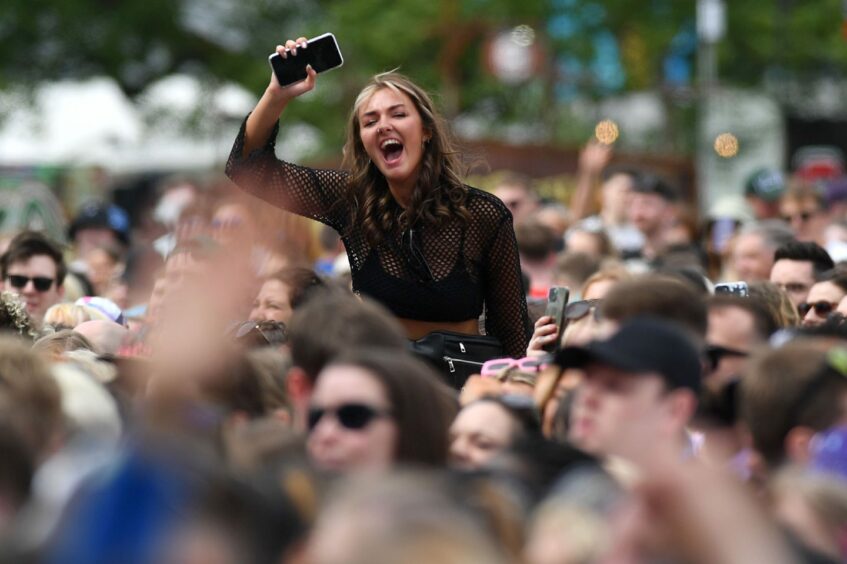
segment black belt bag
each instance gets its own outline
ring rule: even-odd
[[[479,374],[485,361],[504,357],[502,344],[495,337],[463,334],[445,331],[437,331],[429,334],[420,339],[410,342],[411,349],[418,356],[430,362],[446,379],[447,383],[459,391],[469,376],[473,374]]]

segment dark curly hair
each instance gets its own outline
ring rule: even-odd
[[[344,165],[350,172],[347,202],[352,216],[351,226],[361,226],[369,243],[378,247],[386,234],[391,232],[398,224],[401,229],[417,224],[440,225],[455,217],[467,222],[471,217],[465,205],[469,189],[461,181],[461,157],[443,119],[436,111],[429,95],[405,76],[394,71],[375,75],[358,95],[349,117],[344,152]],[[369,157],[360,138],[359,109],[374,93],[385,88],[404,94],[411,100],[420,116],[430,140],[425,144],[419,176],[408,208],[397,216],[392,209],[392,198],[385,178]]]

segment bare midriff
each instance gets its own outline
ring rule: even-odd
[[[437,331],[446,331],[471,335],[479,335],[479,323],[477,318],[464,321],[456,322],[433,322],[407,319],[399,318],[398,320],[404,328],[409,339],[414,340],[419,339],[430,333]]]

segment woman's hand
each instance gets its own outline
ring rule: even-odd
[[[544,347],[555,341],[558,332],[557,327],[551,316],[546,316],[539,317],[534,326],[534,330],[527,349],[527,356],[540,356],[546,353]]]
[[[296,83],[286,86],[281,86],[273,72],[272,73],[267,92],[276,99],[281,100],[288,101],[314,89],[316,81],[317,72],[308,64],[306,68],[307,75],[306,79]],[[285,45],[276,45],[276,51],[282,58],[297,57],[299,51],[307,49],[307,41],[305,37],[300,37],[296,40],[290,40],[286,41]]]

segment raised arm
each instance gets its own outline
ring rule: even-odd
[[[283,112],[290,100],[314,89],[316,82],[316,73],[310,66],[306,67],[308,77],[302,81],[286,87],[281,87],[272,71],[269,84],[254,110],[247,119],[244,137],[243,156],[249,155],[252,151],[262,148],[268,138],[274,130]],[[282,58],[297,57],[298,49],[307,49],[307,40],[301,36],[296,41],[288,40],[285,45],[277,45],[276,51]]]
[[[286,210],[320,221],[340,230],[345,218],[333,209],[345,191],[347,175],[341,171],[312,169],[277,160],[275,153],[275,141],[281,115],[290,101],[299,96],[314,89],[316,82],[316,72],[307,65],[307,79],[286,87],[280,86],[273,72],[268,86],[253,111],[246,120],[235,142],[226,167],[227,175],[243,190]],[[276,51],[283,57],[296,57],[298,49],[306,48],[306,39],[301,37],[295,41],[289,39],[284,46],[278,44]]]
[[[574,219],[579,220],[589,215],[594,211],[595,203],[595,191],[600,179],[603,170],[610,160],[612,153],[611,147],[595,141],[590,141],[580,153],[577,174],[576,187],[571,202],[571,211]]]

